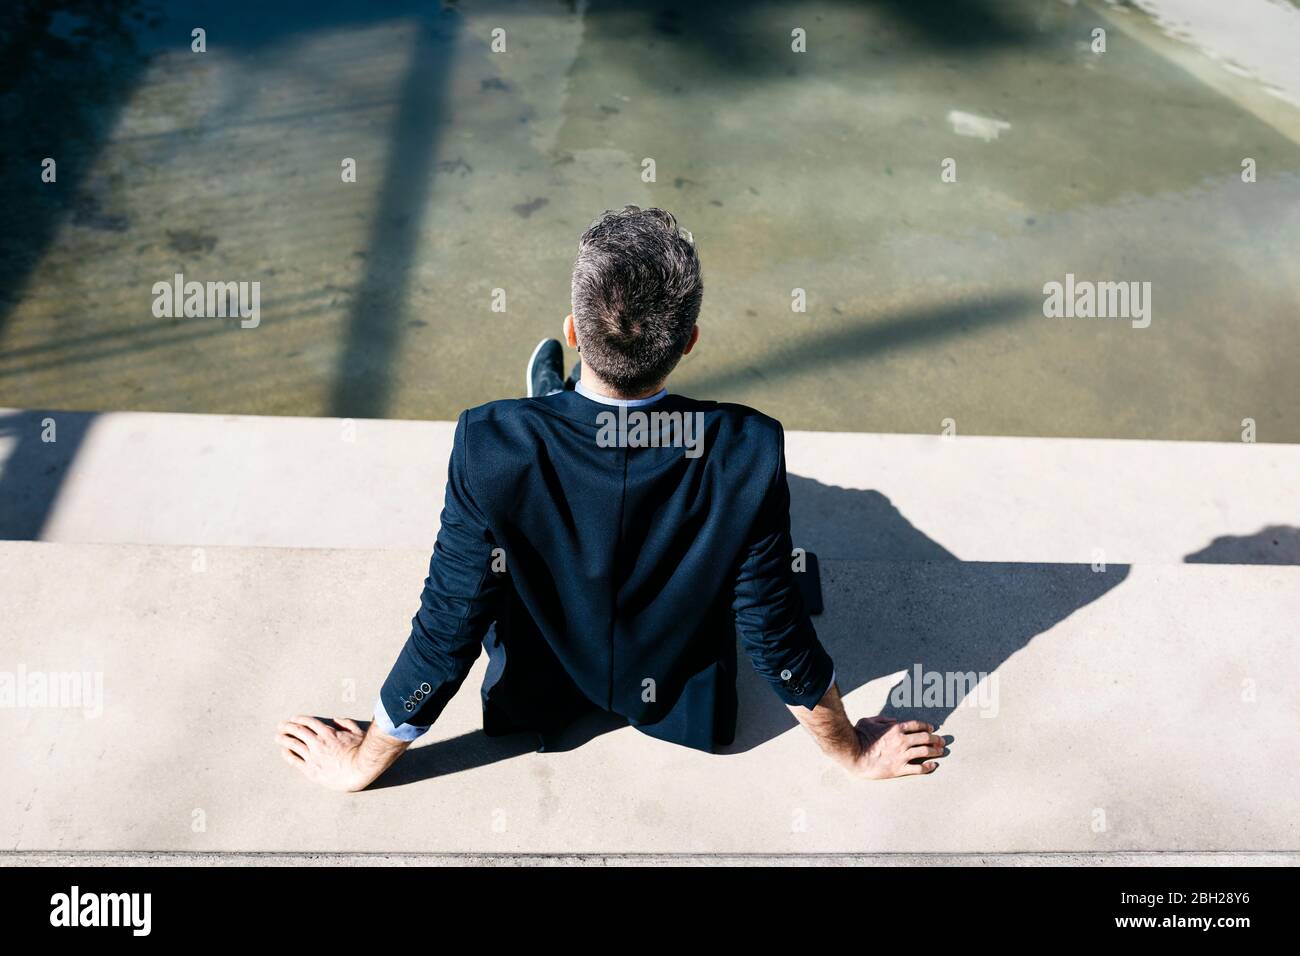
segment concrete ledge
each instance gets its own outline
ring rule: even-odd
[[[1300,563],[1300,446],[1073,439],[1047,439],[787,432],[795,541],[829,558],[1068,562],[1180,562],[1195,554],[1200,561]],[[0,412],[0,538],[79,542],[430,550],[437,529],[454,423],[136,413]],[[56,422],[58,442],[41,441],[44,420]]]
[[[390,552],[206,548],[200,565],[189,547],[0,543],[2,671],[89,672],[103,675],[102,707],[0,707],[7,799],[0,807],[0,846],[31,852],[332,852],[496,855],[1006,853],[1130,853],[1147,850],[1252,853],[1300,849],[1294,794],[1300,790],[1300,738],[1296,734],[1300,568],[1181,564],[1108,567],[934,561],[825,561],[826,612],[817,625],[837,664],[851,714],[923,713],[953,737],[950,755],[935,776],[881,784],[852,781],[823,760],[770,691],[742,666],[740,737],[728,754],[705,755],[656,741],[628,728],[579,727],[572,748],[537,754],[524,737],[485,738],[479,729],[479,664],[434,731],[371,792],[343,797],[314,789],[280,761],[271,740],[274,722],[294,712],[364,716],[408,629],[428,557],[424,550]],[[987,672],[977,688],[960,701],[899,702],[890,692],[917,664],[930,673]]]

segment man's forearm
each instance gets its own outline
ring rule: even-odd
[[[390,737],[379,730],[373,721],[367,729],[361,744],[357,749],[354,759],[354,765],[361,785],[356,789],[363,789],[371,784],[389,768],[409,746],[409,742]]]
[[[823,752],[834,761],[843,765],[851,764],[861,752],[861,744],[855,728],[846,713],[836,685],[832,683],[816,707],[811,710],[800,705],[788,705],[789,709],[803,726],[808,729]]]

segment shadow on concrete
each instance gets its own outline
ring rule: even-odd
[[[1094,572],[1089,565],[962,562],[910,523],[887,498],[876,491],[845,489],[790,475],[792,528],[795,545],[822,555],[825,614],[815,620],[820,639],[835,662],[837,685],[846,694],[868,683],[903,671],[907,675],[894,685],[883,714],[901,719],[922,719],[940,728],[961,702],[961,698],[928,699],[913,679],[918,665],[924,674],[941,673],[947,686],[957,674],[973,688],[1031,640],[1112,589],[1128,576],[1129,566],[1111,565],[1103,572]],[[745,752],[798,725],[767,685],[743,661],[739,671],[740,714],[736,742],[723,752]],[[966,707],[980,699],[970,693]],[[854,719],[870,715],[853,712]]]
[[[627,726],[626,719],[607,712],[593,711],[579,719],[559,734],[542,739],[539,734],[524,732],[489,737],[482,729],[411,749],[368,789],[380,789],[414,783],[435,777],[472,769],[525,754],[542,751],[553,753],[570,751],[605,733]]]
[[[8,446],[9,450],[0,460],[0,540],[39,540],[64,480],[96,415],[92,413],[30,410],[0,415],[0,447]]]
[[[1244,536],[1219,536],[1200,551],[1187,555],[1184,559],[1184,563],[1271,565],[1300,565],[1300,528],[1283,525],[1273,525],[1264,528],[1252,535]]]
[[[535,736],[521,733],[500,737],[491,737],[479,730],[410,749],[386,772],[367,789],[378,790],[414,783],[456,772],[470,770],[537,751]],[[366,722],[358,722],[362,727],[367,726]]]

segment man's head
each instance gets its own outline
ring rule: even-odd
[[[572,277],[573,321],[585,368],[623,395],[634,395],[660,384],[694,343],[703,290],[699,262],[690,233],[679,229],[673,216],[662,209],[625,206],[621,211],[608,211],[582,234]]]

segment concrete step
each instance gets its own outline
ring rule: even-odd
[[[345,797],[315,790],[281,762],[270,739],[275,721],[295,712],[364,717],[406,633],[428,559],[427,548],[374,551],[4,542],[0,544],[0,682],[89,673],[65,684],[67,706],[2,706],[0,773],[12,798],[0,804],[0,846],[23,852],[412,853],[1113,854],[1161,851],[1262,853],[1300,849],[1293,799],[1299,780],[1300,567],[1172,564],[1110,564],[1104,572],[1064,564],[825,559],[826,610],[817,627],[837,664],[851,715],[919,713],[939,719],[952,752],[934,777],[882,784],[854,782],[826,764],[772,693],[743,666],[741,736],[727,755],[689,752],[621,727],[560,752],[533,753],[528,739],[483,737],[476,691],[484,661],[432,731],[377,790]],[[919,667],[923,675],[985,675],[964,698],[908,701],[899,683]],[[574,744],[603,728],[577,728]]]
[[[1300,445],[928,436],[791,431],[786,436],[796,543],[831,559],[880,560],[944,559],[1085,563],[1213,561],[1300,562]],[[0,538],[77,542],[366,549],[429,549],[436,532],[454,423],[138,413],[0,412]],[[57,442],[41,441],[53,420]]]

